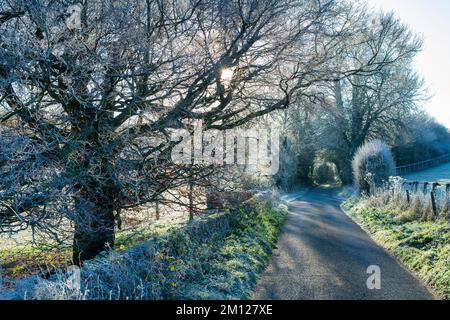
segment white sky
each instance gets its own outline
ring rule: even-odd
[[[381,9],[395,12],[397,16],[414,31],[422,36],[424,40],[424,50],[416,57],[415,64],[416,70],[424,77],[431,99],[425,106],[427,111],[440,122],[450,128],[450,87],[449,83],[450,71],[450,0],[367,0],[369,5],[376,9]]]

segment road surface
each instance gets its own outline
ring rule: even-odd
[[[332,189],[314,189],[303,195],[300,199],[290,202],[289,214],[278,243],[269,262],[269,266],[259,279],[252,298],[264,300],[310,300],[314,299],[325,300],[335,299],[339,300],[384,299],[406,300],[429,299],[434,298],[427,288],[408,271],[392,256],[379,246],[355,223],[340,209],[340,200]],[[381,289],[369,290],[367,286],[367,280],[371,275],[366,273],[369,266],[379,266],[380,270]]]

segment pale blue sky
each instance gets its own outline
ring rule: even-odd
[[[432,95],[431,99],[426,105],[427,111],[440,122],[450,128],[450,87],[449,83],[450,71],[450,0],[368,0],[368,4],[373,8],[394,11],[404,22],[410,26],[412,30],[423,36],[425,43],[423,52],[419,54],[415,61],[415,66],[418,71],[424,78],[430,94]]]

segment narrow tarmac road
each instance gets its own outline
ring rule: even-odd
[[[335,300],[393,299],[400,300],[433,299],[433,296],[422,283],[418,280],[393,257],[377,244],[355,223],[340,209],[341,200],[337,197],[333,189],[313,189],[297,200],[290,202],[289,213],[288,217],[270,261],[268,267],[259,280],[253,295],[253,299],[270,300]],[[380,266],[381,274],[381,290],[369,290],[366,283],[369,276],[367,272],[368,266]]]

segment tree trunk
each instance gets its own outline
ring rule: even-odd
[[[193,183],[192,178],[189,178],[189,220],[190,222],[194,220],[194,210],[193,187]]]
[[[93,259],[103,251],[114,248],[115,234],[115,213],[117,209],[116,205],[120,190],[117,188],[112,179],[106,179],[103,181],[91,181],[81,188],[81,198],[78,202],[79,206],[75,220],[75,229],[73,243],[73,264],[81,266],[84,261]]]
[[[155,216],[156,220],[160,220],[160,208],[159,201],[158,198],[155,202]]]
[[[74,265],[81,266],[84,261],[93,259],[99,254],[104,251],[114,247],[115,235],[114,229],[115,225],[114,207],[107,203],[98,203],[96,208],[80,215],[75,224],[75,229],[73,243],[73,261]]]
[[[340,179],[342,183],[342,185],[351,185],[353,181],[353,176],[351,164],[351,159],[343,159],[336,164],[338,168],[339,176]]]

